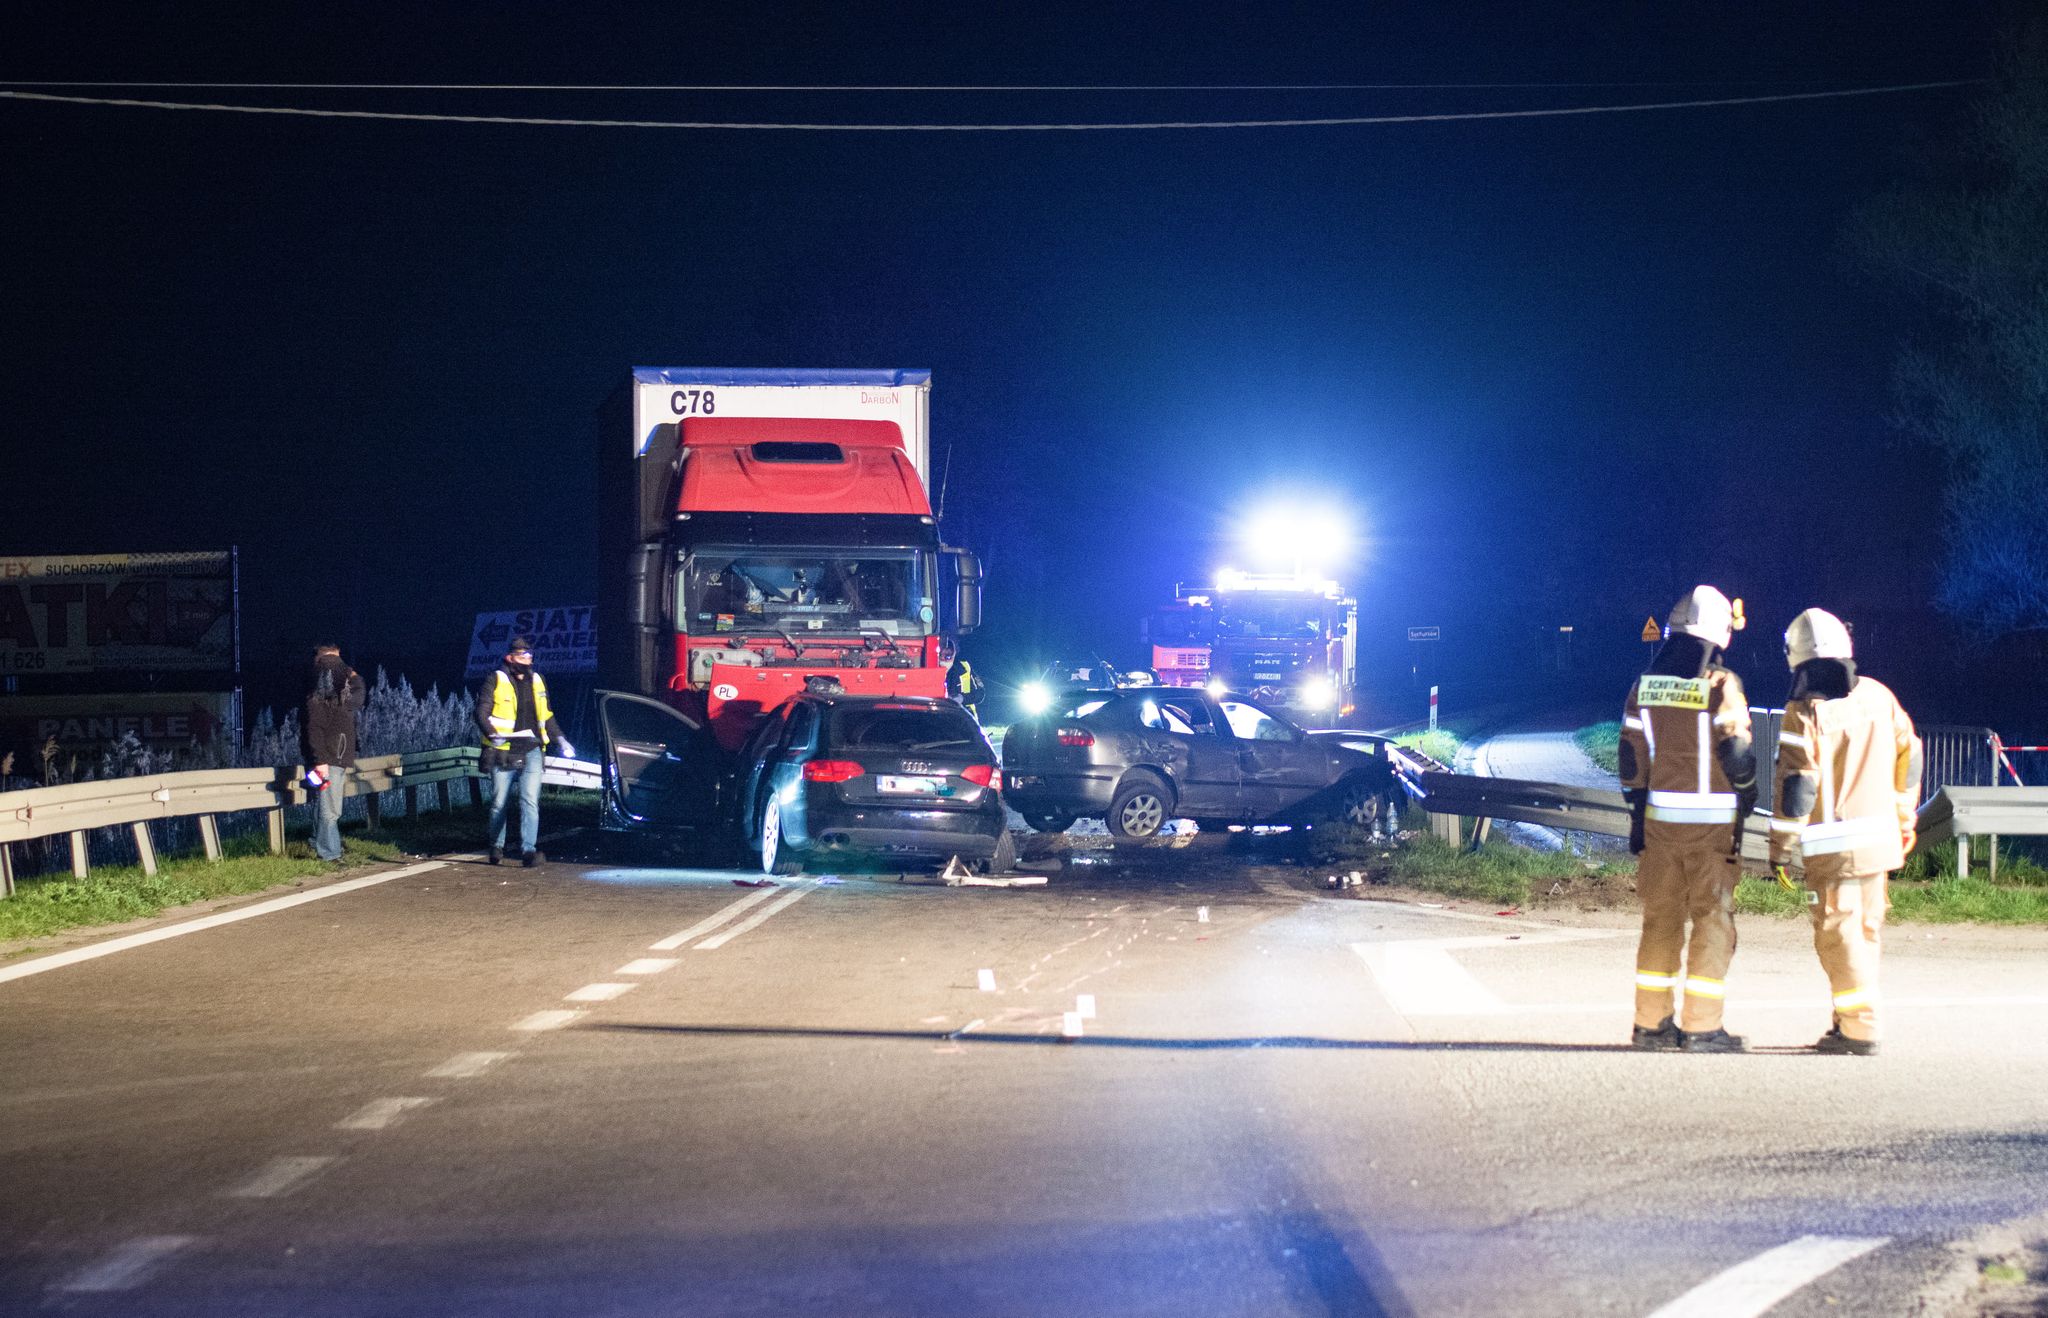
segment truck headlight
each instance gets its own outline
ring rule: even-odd
[[[1303,707],[1314,710],[1328,709],[1335,704],[1335,690],[1333,682],[1327,677],[1317,676],[1305,680],[1300,686],[1298,691],[1300,702]]]

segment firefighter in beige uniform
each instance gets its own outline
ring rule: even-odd
[[[1784,637],[1793,680],[1779,735],[1771,838],[1772,862],[1802,866],[1816,949],[1832,988],[1833,1026],[1814,1046],[1823,1053],[1874,1055],[1878,1049],[1878,978],[1881,932],[1888,906],[1888,878],[1913,847],[1922,773],[1921,744],[1912,723],[1888,687],[1856,673],[1850,634],[1842,621],[1821,609],[1809,609],[1794,620]]]
[[[1643,910],[1636,974],[1634,1047],[1699,1052],[1741,1052],[1745,1043],[1722,1026],[1726,975],[1737,945],[1731,901],[1738,878],[1741,824],[1756,802],[1756,771],[1746,699],[1738,677],[1718,661],[1742,622],[1740,605],[1710,586],[1699,586],[1674,606],[1667,621],[1667,640],[1625,702],[1618,773],[1632,811],[1631,849],[1640,855],[1637,884]],[[1682,1020],[1674,1021],[1674,997],[1683,988]]]

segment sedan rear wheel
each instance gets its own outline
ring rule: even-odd
[[[1130,839],[1143,839],[1157,836],[1167,820],[1169,807],[1165,792],[1155,781],[1140,777],[1121,785],[1113,798],[1105,821],[1110,832],[1116,837]]]
[[[788,845],[781,826],[779,801],[771,795],[764,809],[759,849],[762,873],[770,875],[792,875],[798,873],[802,862]]]

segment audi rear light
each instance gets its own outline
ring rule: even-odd
[[[818,760],[807,762],[803,768],[803,776],[806,781],[820,783],[841,783],[860,776],[865,772],[858,762],[839,760]]]
[[[1081,748],[1092,747],[1095,742],[1093,734],[1084,728],[1064,725],[1056,730],[1056,737],[1059,745],[1066,747]]]
[[[970,766],[963,771],[962,776],[971,783],[1001,792],[1002,788],[1002,774],[995,765],[982,764]]]

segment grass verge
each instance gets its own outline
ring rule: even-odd
[[[237,839],[224,844],[224,860],[215,864],[196,857],[163,860],[156,876],[146,875],[140,867],[96,867],[84,881],[66,875],[23,878],[12,898],[0,902],[0,941],[39,937],[67,929],[124,922],[158,914],[168,908],[211,899],[253,893],[309,877],[327,875],[351,868],[400,860],[404,854],[394,841],[350,835],[344,839],[344,860],[332,864],[319,860],[304,841],[289,842],[283,855],[270,855],[261,837]]]
[[[1463,741],[1458,734],[1447,728],[1439,727],[1438,729],[1406,733],[1394,738],[1395,744],[1427,755],[1447,765],[1454,763]]]
[[[1581,728],[1574,735],[1575,743],[1594,763],[1609,773],[1618,773],[1618,751],[1621,726],[1618,721],[1609,721]]]
[[[1633,877],[1633,866],[1596,863],[1565,852],[1541,852],[1492,840],[1478,850],[1466,850],[1425,834],[1405,841],[1389,854],[1384,882],[1454,897],[1482,900],[1505,906],[1524,906],[1555,894],[1582,900],[1593,891],[1626,890]]]
[[[1425,833],[1414,833],[1390,850],[1353,853],[1347,861],[1370,869],[1372,881],[1505,906],[1573,906],[1582,909],[1625,908],[1636,905],[1634,860],[1597,861],[1564,852],[1541,852],[1494,840],[1476,851],[1451,845]],[[2048,926],[2048,870],[2020,857],[2001,869],[2001,881],[1994,885],[1978,874],[1964,880],[1955,875],[1955,847],[1950,843],[1915,857],[1890,884],[1891,920],[1902,923]],[[1779,918],[1806,918],[1806,889],[1796,879],[1789,889],[1769,877],[1746,877],[1739,882],[1733,903],[1738,914]],[[1311,863],[1341,867],[1347,856],[1311,856]]]
[[[156,915],[167,909],[202,901],[254,893],[306,879],[453,850],[474,850],[484,846],[483,819],[473,810],[460,808],[407,818],[388,818],[378,832],[344,831],[344,860],[330,864],[316,858],[304,833],[295,832],[282,855],[270,855],[262,835],[228,838],[219,864],[191,856],[161,859],[157,876],[147,876],[139,866],[97,866],[83,882],[64,874],[19,879],[14,898],[0,900],[0,943],[43,936],[69,929],[115,924]],[[549,789],[543,797],[542,826],[549,833],[596,822],[597,793]]]

